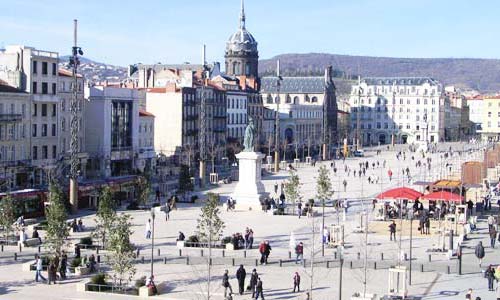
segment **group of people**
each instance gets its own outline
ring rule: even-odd
[[[35,281],[39,282],[40,279],[47,282],[49,285],[52,283],[56,284],[58,279],[57,272],[59,272],[59,280],[64,280],[67,278],[66,274],[68,258],[65,252],[63,252],[60,258],[56,256],[49,261],[47,266],[47,270],[48,278],[45,278],[42,273],[44,267],[43,263],[43,259],[38,255],[36,255],[35,264]]]
[[[78,221],[75,219],[73,219],[70,226],[72,230],[72,232],[83,232],[85,230],[82,219],[79,219]]]

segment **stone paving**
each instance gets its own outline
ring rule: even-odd
[[[371,222],[368,238],[368,246],[364,247],[364,234],[350,233],[358,224],[358,213],[365,209],[371,210],[371,201],[362,199],[372,197],[382,191],[395,186],[408,185],[407,179],[398,171],[409,167],[412,175],[411,181],[437,179],[449,171],[444,168],[446,161],[440,158],[441,153],[432,154],[433,164],[430,172],[416,169],[410,153],[403,162],[396,160],[394,151],[383,151],[378,157],[374,151],[367,151],[364,158],[346,159],[345,164],[353,169],[361,161],[386,161],[386,168],[370,168],[365,177],[347,176],[344,172],[344,162],[336,161],[337,175],[332,174],[333,186],[337,186],[334,198],[349,198],[350,205],[345,222],[346,242],[343,278],[342,299],[348,299],[354,292],[363,290],[365,248],[367,253],[367,291],[381,295],[387,292],[388,267],[398,263],[400,243],[390,242],[384,224]],[[244,231],[247,226],[254,230],[256,244],[265,239],[269,240],[273,248],[269,265],[256,267],[263,280],[266,299],[305,299],[305,293],[291,294],[293,272],[298,271],[302,277],[301,289],[309,289],[311,280],[311,254],[314,246],[315,260],[313,282],[313,299],[338,299],[339,263],[335,256],[336,249],[326,248],[324,258],[321,254],[321,217],[273,216],[264,212],[222,211],[221,215],[226,224],[225,235]],[[154,271],[157,282],[168,281],[167,294],[157,297],[161,299],[205,299],[208,257],[200,257],[200,249],[184,249],[180,259],[175,241],[179,230],[188,236],[194,233],[201,204],[179,204],[178,210],[171,212],[170,221],[165,221],[163,213],[158,212],[155,222],[155,256]],[[480,218],[479,229],[465,245],[463,270],[465,274],[460,276],[456,274],[457,259],[448,260],[443,254],[433,254],[430,263],[426,250],[438,241],[438,237],[415,234],[413,239],[412,284],[410,294],[426,299],[463,299],[466,288],[473,287],[483,299],[493,299],[493,293],[487,291],[486,281],[482,276],[472,249],[480,239],[487,246],[487,224]],[[133,297],[76,292],[76,284],[81,278],[71,278],[53,287],[34,282],[34,274],[22,271],[21,263],[33,258],[36,248],[25,249],[18,257],[18,262],[12,259],[18,247],[6,246],[0,254],[0,299],[121,299]],[[255,260],[259,255],[257,249],[247,250],[245,259],[242,250],[226,251],[222,258],[222,249],[213,250],[212,282],[211,287],[212,299],[223,299],[221,279],[224,269],[230,269],[232,289],[237,290],[237,283],[234,277],[237,267],[232,266],[233,257],[236,265],[244,262],[248,275],[255,266]],[[145,224],[151,212],[141,211],[129,211],[134,223],[132,241],[141,248],[137,264],[137,277],[148,274],[150,269],[150,240],[144,239]],[[303,166],[297,170],[303,185],[301,190],[305,199],[314,198],[317,167]],[[290,236],[292,230],[297,241],[304,241],[306,266],[298,265],[288,259]],[[287,179],[287,171],[264,178],[265,189],[272,194],[274,183]],[[461,161],[472,160],[480,156],[480,152],[452,157],[448,160],[456,170]],[[497,263],[500,258],[499,250],[486,248],[486,258],[484,264]],[[325,224],[335,224],[338,220],[336,211],[328,206],[325,216]],[[211,190],[224,196],[232,192],[235,183],[220,186]],[[90,229],[93,225],[93,211],[81,212],[81,217]],[[409,251],[409,237],[403,234],[400,250]],[[368,184],[366,177],[371,173],[379,176],[379,184]],[[453,144],[453,149],[460,150],[478,147],[475,145]],[[72,243],[90,232],[72,234]],[[338,185],[345,178],[348,182],[346,193]],[[392,182],[388,180],[387,170],[390,166],[394,175]],[[313,222],[317,232],[313,244],[312,235]],[[249,299],[250,295],[246,294],[233,299]],[[190,265],[185,265],[186,256],[190,257]],[[448,149],[449,145],[442,145],[443,149]],[[278,266],[280,258],[284,265]],[[446,274],[449,265],[451,274]],[[327,269],[326,260],[331,261]],[[168,264],[163,264],[166,256]],[[91,253],[84,250],[82,254]],[[142,256],[146,262],[141,263]],[[420,270],[422,264],[425,272]],[[382,262],[381,253],[385,256]]]

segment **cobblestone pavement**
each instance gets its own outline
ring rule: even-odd
[[[221,215],[226,224],[225,235],[244,231],[246,227],[254,228],[256,244],[265,239],[269,240],[273,248],[268,265],[255,267],[255,260],[259,255],[255,249],[244,252],[240,250],[232,251],[213,250],[212,267],[213,280],[211,285],[212,299],[223,299],[221,277],[225,269],[230,269],[232,289],[237,290],[237,283],[234,275],[238,264],[243,263],[248,273],[256,267],[263,280],[266,299],[306,299],[303,293],[295,294],[291,292],[293,272],[298,271],[302,277],[302,289],[309,289],[311,281],[311,255],[314,244],[315,262],[313,273],[313,299],[338,299],[339,273],[339,262],[334,248],[326,248],[324,258],[321,254],[320,233],[322,217],[299,219],[295,216],[273,216],[264,212],[222,211]],[[442,153],[431,154],[433,164],[430,171],[415,168],[416,159],[412,160],[409,153],[404,161],[397,161],[394,151],[383,151],[378,157],[374,151],[367,151],[366,157],[346,160],[345,164],[352,169],[361,161],[378,162],[381,166],[386,159],[386,167],[372,168],[366,174],[379,174],[379,184],[368,184],[366,177],[355,177],[344,174],[344,163],[336,160],[337,175],[331,175],[335,187],[345,178],[348,182],[346,192],[337,188],[334,197],[351,199],[345,222],[346,241],[342,291],[343,299],[348,299],[355,291],[363,291],[365,252],[367,257],[367,291],[382,295],[388,291],[388,273],[387,268],[398,263],[400,249],[409,254],[409,237],[404,233],[400,243],[389,241],[385,223],[371,222],[368,237],[368,246],[364,248],[365,234],[351,233],[359,224],[358,213],[367,207],[371,210],[370,200],[359,200],[368,197],[372,197],[381,191],[395,186],[408,185],[408,179],[397,175],[408,166],[412,175],[410,183],[420,180],[434,180],[451,172],[443,167],[449,161],[452,165],[451,173],[456,173],[460,163],[480,157],[481,151],[469,154],[455,155],[447,160],[441,159]],[[167,294],[157,297],[161,299],[205,299],[208,260],[206,249],[202,257],[199,249],[184,249],[180,258],[175,242],[179,230],[188,236],[194,233],[201,204],[196,204],[180,204],[178,210],[171,212],[171,219],[165,222],[163,214],[159,212],[155,221],[155,256],[154,271],[157,281],[168,281]],[[493,299],[493,293],[487,291],[487,285],[473,253],[473,248],[479,239],[488,246],[487,226],[484,219],[479,219],[479,228],[464,244],[463,275],[457,275],[457,259],[448,260],[444,254],[433,253],[430,263],[427,250],[439,241],[437,235],[425,236],[413,234],[412,284],[409,288],[410,294],[426,299],[463,299],[466,288],[474,288],[482,299]],[[133,297],[76,292],[76,283],[83,279],[73,277],[53,287],[34,282],[34,273],[22,271],[22,263],[31,260],[36,252],[37,248],[27,248],[18,254],[18,261],[13,261],[14,253],[19,252],[16,246],[6,246],[0,254],[0,299],[121,299]],[[137,277],[149,274],[151,253],[150,240],[144,239],[145,224],[150,216],[148,211],[130,211],[134,222],[132,239],[140,248],[137,264]],[[305,200],[314,197],[315,179],[319,163],[315,167],[305,166],[298,167],[298,173],[303,184],[301,188]],[[296,264],[289,259],[290,232],[294,232],[295,240],[304,242],[306,265]],[[263,178],[266,190],[272,193],[274,182],[279,183],[289,175],[285,172]],[[332,207],[327,207],[325,217],[325,224],[334,224],[343,220]],[[500,259],[499,250],[487,248],[484,265],[495,263]],[[87,227],[92,230],[94,216],[92,211],[85,211],[80,213]],[[224,196],[232,192],[235,183],[220,186],[211,190]],[[478,147],[474,145],[452,144],[452,149],[459,150]],[[90,234],[88,232],[71,234],[71,243]],[[395,174],[391,182],[386,176],[389,166]],[[101,252],[102,268],[106,270],[105,253]],[[314,242],[311,238],[313,226],[317,232]],[[234,299],[249,299],[251,295],[245,294]],[[443,149],[448,149],[449,145],[442,145]],[[86,249],[82,254],[90,254]],[[189,256],[189,266],[185,263]],[[494,212],[499,213],[496,206]],[[404,264],[409,266],[408,260]]]

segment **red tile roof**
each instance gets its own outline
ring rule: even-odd
[[[155,117],[155,115],[149,112],[143,110],[139,110],[139,116]]]

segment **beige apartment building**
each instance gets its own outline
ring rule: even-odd
[[[0,80],[0,192],[27,188],[30,184],[30,176],[31,172],[30,163],[30,98],[29,94],[16,88],[6,84],[6,82]]]
[[[495,96],[485,96],[482,101],[483,101],[482,108],[482,126],[481,135],[483,139],[488,139],[498,141],[500,136],[500,94]]]

